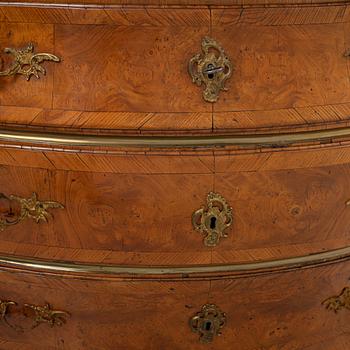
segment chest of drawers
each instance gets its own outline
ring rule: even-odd
[[[350,269],[350,124],[350,82],[349,77],[350,15],[348,2],[313,2],[238,0],[99,1],[85,3],[57,0],[53,2],[0,2],[0,45],[5,49],[0,62],[0,350],[63,350],[158,349],[321,350],[349,349]]]

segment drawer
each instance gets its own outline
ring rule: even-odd
[[[140,129],[183,130],[189,129],[210,131],[212,122],[211,105],[204,103],[187,71],[188,61],[195,53],[201,38],[209,34],[210,12],[206,9],[149,9],[142,8],[110,9],[107,14],[103,6],[90,12],[78,7],[74,9],[54,9],[10,7],[0,7],[4,12],[4,18],[0,23],[0,41],[10,48],[20,49],[32,41],[36,53],[41,52],[55,54],[61,62],[43,62],[42,66],[47,70],[47,75],[38,79],[32,76],[28,83],[24,77],[2,77],[1,121],[9,123],[59,127],[74,127],[78,129],[130,129],[136,132]],[[12,56],[2,55],[6,62],[5,67],[11,64]]]
[[[269,8],[251,7],[242,9],[213,7],[210,11],[206,8],[140,7],[105,8],[101,5],[87,10],[78,4],[74,8],[24,7],[11,5],[1,7],[0,30],[0,41],[7,47],[19,49],[33,41],[35,51],[53,54],[60,58],[61,62],[42,62],[48,74],[38,79],[33,78],[27,83],[23,77],[1,77],[2,90],[0,113],[0,123],[58,128],[112,130],[135,133],[160,132],[185,132],[198,133],[255,131],[268,132],[276,128],[288,129],[347,125],[350,107],[350,87],[348,77],[348,58],[344,56],[344,32],[348,33],[348,5],[315,5],[291,8],[282,5]],[[232,75],[225,82],[226,91],[218,91],[218,100],[214,103],[205,101],[202,96],[205,82],[200,86],[193,84],[188,68],[191,58],[202,54],[203,39],[209,35],[213,39],[217,48],[222,48],[232,67]],[[3,55],[6,68],[13,58]]]
[[[337,264],[264,275],[251,275],[247,273],[241,278],[232,277],[222,280],[190,280],[167,281],[159,278],[140,281],[120,279],[115,276],[106,279],[101,276],[96,279],[85,275],[65,276],[39,274],[9,269],[1,269],[0,297],[4,301],[13,301],[18,304],[7,307],[6,320],[13,328],[2,322],[0,326],[2,349],[12,349],[21,345],[26,349],[65,349],[69,350],[122,349],[200,349],[204,348],[213,349],[234,347],[243,350],[280,349],[341,350],[348,341],[348,311],[342,303],[348,301],[348,294],[344,287],[348,287],[349,262],[344,261]],[[35,323],[37,314],[23,305],[43,306],[50,304],[50,309],[68,314],[57,314],[52,329],[46,321]],[[205,313],[209,308],[202,309],[209,303],[216,312]],[[61,327],[56,323],[61,317],[67,321]],[[338,312],[334,313],[331,308],[339,301]],[[216,326],[220,330],[221,336],[215,336]],[[52,320],[49,314],[47,321]],[[198,329],[204,330],[198,334]]]
[[[77,154],[66,154],[63,159],[60,153],[46,152],[46,158],[53,164],[71,167],[90,164],[98,171],[44,169],[5,165],[0,168],[0,185],[6,196],[15,195],[28,200],[36,192],[39,201],[55,201],[65,208],[50,207],[46,210],[54,216],[45,223],[42,219],[38,224],[31,218],[26,218],[15,225],[6,227],[0,234],[2,253],[67,260],[138,265],[182,265],[220,263],[229,263],[290,257],[344,247],[349,244],[347,227],[350,220],[349,195],[350,168],[348,163],[307,168],[251,171],[234,169],[214,174],[204,166],[188,173],[174,164],[170,173],[163,173],[155,166],[157,156],[138,156],[136,163],[134,157],[118,156],[107,159],[96,154],[88,163],[83,154],[78,157],[82,163],[77,163]],[[11,206],[17,218],[20,212],[20,201],[1,200],[3,215],[9,215]],[[12,156],[24,159],[28,152],[33,160],[40,154],[30,151],[15,151]],[[135,164],[143,164],[146,173],[130,171]],[[208,201],[208,196],[211,192],[220,196],[219,203]],[[195,165],[198,158],[188,155],[186,162]],[[172,156],[162,155],[162,163],[172,162]],[[96,165],[116,165],[106,172]],[[216,233],[218,239],[208,245],[205,237],[213,237]],[[120,172],[119,159],[124,159],[124,171]],[[220,209],[211,213],[208,209],[211,204]],[[215,222],[213,231],[209,229],[213,217]],[[204,226],[197,225],[203,219]]]

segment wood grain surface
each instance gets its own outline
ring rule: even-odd
[[[209,349],[223,349],[234,346],[243,350],[274,349],[343,350],[347,349],[348,311],[344,310],[336,314],[327,310],[322,303],[325,299],[339,294],[348,283],[349,262],[342,263],[279,274],[269,274],[265,276],[223,280],[223,281],[164,282],[152,281],[147,282],[102,280],[90,280],[83,278],[68,278],[30,274],[17,271],[1,270],[0,295],[2,299],[16,300],[19,304],[30,303],[41,305],[49,301],[54,309],[68,311],[71,315],[67,320],[67,324],[59,328],[51,328],[44,324],[37,328],[19,334],[3,324],[0,325],[1,345],[3,349],[12,349],[22,345],[24,349],[107,350],[112,349],[173,349],[203,349],[203,344],[199,343],[197,334],[191,332],[188,323],[190,318],[198,312],[204,303],[214,303],[227,313],[227,322],[220,337],[216,337],[213,343],[205,346]],[[9,316],[9,321],[25,326],[29,323],[14,310]]]
[[[32,192],[38,193],[40,199],[57,201],[65,206],[65,210],[51,210],[54,217],[48,224],[27,220],[0,233],[2,253],[28,256],[62,258],[90,262],[88,252],[92,255],[92,261],[137,264],[141,265],[227,263],[244,261],[267,260],[303,255],[343,247],[349,244],[347,224],[350,219],[350,207],[346,204],[350,198],[350,168],[348,164],[306,169],[260,171],[252,172],[238,171],[226,174],[205,172],[193,174],[144,174],[138,173],[120,174],[99,172],[50,170],[20,167],[2,166],[0,170],[0,186],[3,192],[29,198]],[[210,249],[203,245],[203,236],[193,229],[191,221],[192,213],[203,206],[210,191],[221,193],[233,208],[234,222],[226,239],[222,239],[217,247]],[[4,202],[2,212],[6,212],[8,203]]]
[[[300,128],[324,128],[349,125],[350,86],[348,71],[349,59],[343,56],[349,48],[349,7],[346,3],[305,6],[253,7],[244,8],[224,7],[182,7],[102,7],[97,4],[91,8],[76,7],[18,6],[14,4],[0,6],[0,40],[4,46],[21,47],[32,41],[38,51],[51,52],[63,58],[60,64],[45,64],[47,75],[39,80],[33,79],[28,84],[20,77],[2,78],[0,88],[0,123],[5,126],[9,124],[59,128],[74,128],[77,132],[85,130],[112,130],[116,132],[190,132],[194,133],[231,132],[270,132],[275,128],[289,130]],[[208,34],[221,43],[234,65],[233,77],[227,82],[228,92],[221,92],[219,101],[214,105],[206,103],[201,97],[201,89],[193,84],[187,71],[189,58],[200,52],[201,39]],[[2,54],[6,65],[10,61]]]

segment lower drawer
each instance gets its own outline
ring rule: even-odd
[[[62,275],[55,271],[52,275],[4,268],[1,269],[0,299],[16,301],[17,305],[8,305],[5,319],[0,325],[1,350],[14,349],[42,350],[59,349],[65,350],[154,349],[221,349],[260,350],[345,350],[350,343],[350,312],[345,307],[350,301],[346,291],[337,299],[327,299],[341,294],[344,288],[349,285],[350,263],[343,261],[327,265],[278,273],[272,271],[262,274],[249,274],[221,279],[189,278],[185,280],[173,280],[163,277],[140,280],[127,279],[116,276]],[[70,314],[58,314],[50,328],[53,315],[37,313],[25,304],[43,306],[47,303],[54,310],[64,311]],[[200,314],[205,304],[215,304],[224,314],[212,312]],[[55,323],[64,319],[66,323],[61,326]],[[337,313],[332,311],[332,306],[339,309]],[[219,328],[222,336],[214,334]]]

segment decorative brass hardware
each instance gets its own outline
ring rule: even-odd
[[[210,192],[207,197],[207,208],[203,208],[199,209],[193,213],[192,218],[192,223],[195,230],[199,231],[207,235],[204,239],[204,244],[209,247],[217,246],[221,237],[227,237],[225,230],[232,224],[233,220],[232,209],[227,203],[224,197],[219,194],[212,192]]]
[[[32,328],[36,328],[38,326],[42,323],[47,323],[52,327],[56,326],[54,325],[60,326],[64,325],[66,322],[66,317],[70,315],[67,312],[55,310],[52,310],[50,305],[48,303],[44,306],[39,306],[28,304],[24,304],[25,308],[29,309],[34,311],[34,323],[32,327]]]
[[[15,195],[11,195],[8,197],[2,193],[0,193],[0,199],[2,198],[9,201],[15,201],[19,203],[20,207],[20,213],[17,217],[11,212],[7,213],[5,218],[0,218],[0,231],[3,231],[6,227],[15,225],[28,218],[35,220],[37,224],[41,221],[47,222],[52,216],[46,209],[53,208],[58,208],[62,209],[65,207],[63,205],[57,202],[51,201],[39,201],[36,193],[33,193],[31,198],[27,199],[19,197]]]
[[[228,278],[233,279],[237,276],[241,277],[247,275],[253,274],[254,276],[266,274],[279,273],[285,271],[293,271],[297,269],[315,267],[319,265],[325,265],[334,263],[340,261],[350,261],[350,247],[348,247],[306,255],[274,260],[264,260],[255,262],[242,262],[234,264],[203,265],[199,266],[194,265],[181,267],[175,266],[171,267],[167,266],[132,266],[113,264],[92,264],[51,260],[20,258],[16,256],[0,255],[0,266],[10,269],[22,269],[33,270],[54,275],[59,275],[67,273],[82,277],[89,280],[89,278],[103,280],[112,274],[115,275],[132,276],[133,279],[142,280],[159,280],[161,279],[182,280],[185,274],[189,280],[193,277],[196,279],[199,275],[203,277],[207,277],[211,275],[224,275]]]
[[[66,319],[69,315],[69,313],[62,311],[52,310],[49,304],[47,304],[44,306],[38,306],[29,304],[25,304],[22,310],[22,314],[26,317],[33,318],[33,324],[29,329],[33,329],[37,327],[42,323],[48,323],[51,327],[64,325],[66,323]],[[17,307],[17,303],[13,301],[4,301],[0,300],[0,316],[1,320],[5,322],[5,324],[14,329],[18,331],[25,331],[26,329],[21,326],[12,324],[8,321],[7,317],[9,313],[9,307],[12,305]],[[28,314],[27,310],[34,312]]]
[[[226,317],[225,313],[220,310],[216,305],[212,304],[206,304],[201,308],[203,309],[190,319],[190,326],[193,332],[200,334],[199,340],[203,343],[209,343],[213,341],[214,336],[221,336],[221,330],[224,326],[226,322]]]
[[[6,316],[8,312],[10,306],[13,305],[17,305],[17,303],[13,301],[6,301],[0,300],[0,319],[4,321],[6,324],[12,328],[16,328],[16,327],[11,325],[7,320]]]
[[[202,53],[193,56],[189,62],[188,69],[194,83],[199,86],[205,83],[205,89],[203,92],[203,97],[205,101],[213,103],[217,101],[221,90],[228,91],[224,86],[227,79],[231,76],[233,68],[231,63],[224,50],[213,38],[205,37],[202,41]]]
[[[25,49],[19,50],[11,48],[5,48],[4,52],[13,56],[14,57],[14,61],[10,67],[4,71],[0,71],[0,76],[12,76],[18,74],[24,75],[28,82],[33,74],[39,80],[39,73],[46,74],[45,68],[40,65],[43,61],[49,61],[60,62],[60,58],[52,54],[46,53],[34,53],[34,45],[30,42]]]
[[[17,143],[14,145],[6,144],[6,147],[15,147],[24,142],[31,145],[35,145],[43,149],[47,149],[52,150],[52,146],[56,145],[69,147],[70,150],[80,147],[96,147],[93,151],[95,153],[105,152],[104,150],[100,151],[97,147],[140,148],[149,148],[151,151],[155,149],[162,149],[162,152],[166,152],[168,148],[178,148],[185,150],[200,147],[203,149],[215,148],[217,152],[227,146],[238,146],[241,148],[264,148],[279,147],[284,148],[289,145],[313,142],[321,142],[327,146],[331,144],[330,140],[338,142],[340,138],[350,138],[350,127],[343,127],[335,129],[327,129],[319,131],[310,131],[274,134],[265,134],[255,135],[251,134],[231,136],[220,135],[196,136],[113,136],[93,134],[89,135],[58,133],[34,131],[22,130],[12,130],[0,129],[0,141],[5,142]]]
[[[350,288],[346,286],[338,296],[331,297],[327,299],[322,303],[327,309],[335,312],[336,313],[340,310],[344,308],[350,310]]]

